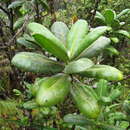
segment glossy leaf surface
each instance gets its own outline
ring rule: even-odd
[[[20,69],[24,71],[32,72],[37,73],[46,73],[44,74],[53,73],[51,74],[57,73],[62,71],[64,67],[60,64],[42,55],[36,53],[26,52],[22,52],[17,54],[13,57],[12,62],[12,64],[19,68]]]
[[[69,32],[69,30],[66,24],[62,22],[58,22],[58,21],[54,23],[51,27],[51,32],[53,32],[53,34],[65,44],[66,44],[66,40],[68,32]]]
[[[16,8],[20,6],[23,6],[21,5],[25,2],[24,1],[18,0],[16,1],[15,1],[10,4],[9,3],[8,9],[12,9]]]
[[[40,24],[36,23],[32,22],[34,23],[30,23],[28,26],[29,29],[32,33],[32,35],[37,42],[41,47],[45,49],[49,52],[53,54],[55,56],[64,61],[68,60],[67,52],[65,47],[63,43],[48,30],[47,28]]]
[[[105,21],[108,25],[111,25],[113,21],[116,17],[116,14],[114,10],[108,9],[107,10],[106,9],[104,13]]]
[[[70,62],[65,68],[64,72],[68,74],[71,74],[78,73],[87,69],[88,68],[92,67],[94,64],[90,59],[84,58],[82,58],[76,61]]]
[[[96,19],[100,19],[104,24],[105,22],[105,17],[98,11],[96,11],[95,19],[96,17]]]
[[[55,105],[62,102],[65,98],[67,95],[69,91],[70,85],[70,80],[68,76],[63,74],[59,74],[59,75],[54,76],[50,78],[46,79],[40,87],[36,96],[36,100],[37,104],[39,104],[41,106],[47,106],[47,107]]]
[[[102,51],[106,48],[106,45],[107,47],[110,43],[111,42],[109,38],[101,36],[102,37],[100,37],[94,42],[86,49],[84,51],[80,56],[80,57],[77,58],[85,57],[90,58],[96,56]]]
[[[36,96],[37,93],[41,85],[42,83],[43,85],[43,82],[49,77],[43,77],[45,78],[41,78],[35,81],[34,83],[30,88],[30,89],[32,96]]]
[[[75,54],[76,52],[77,54],[77,50],[80,46],[81,42],[87,33],[88,31],[88,23],[84,20],[79,20],[74,24],[73,24],[68,34],[67,39],[67,46],[69,58],[72,59],[72,58]]]
[[[94,96],[92,92],[87,89],[87,86],[82,86],[84,87],[78,86],[75,87],[71,89],[71,93],[76,104],[81,113],[82,113],[88,118],[93,118],[93,119],[97,118],[100,112],[100,110],[99,106],[97,102],[97,100]]]
[[[81,115],[68,114],[64,116],[64,122],[68,123],[69,124],[81,125],[85,125],[91,123],[86,119],[87,118],[82,115]]]
[[[119,30],[115,32],[121,34],[130,39],[130,33],[127,31],[123,30]]]
[[[111,55],[119,55],[119,51],[115,48],[112,46],[110,46],[105,49],[110,52],[108,53]]]
[[[117,16],[117,18],[119,18],[124,15],[128,13],[130,13],[130,9],[124,9],[124,10],[120,12]]]
[[[109,93],[108,88],[108,82],[106,80],[102,79],[100,79],[98,83],[96,84],[97,88],[96,86],[96,91],[97,95],[101,98],[101,97],[105,97],[108,96]]]
[[[21,37],[17,39],[17,43],[26,47],[27,48],[31,49],[35,49],[39,48],[37,45],[31,42],[26,40],[24,37]]]
[[[95,65],[90,68],[86,69],[86,70],[79,73],[81,76],[86,76],[87,77],[94,78],[105,79],[111,81],[115,81],[122,80],[123,79],[123,75],[122,75],[121,71],[120,71],[117,69],[113,67],[106,65]]]
[[[20,28],[20,26],[21,28],[24,23],[25,18],[23,17],[22,17],[20,18],[15,22],[13,26],[14,30],[16,30]]]
[[[79,58],[82,54],[82,52],[83,54],[86,49],[87,48],[101,36],[107,31],[111,29],[110,27],[104,26],[100,26],[96,28],[95,28],[89,33],[86,35],[84,39],[80,42],[80,47],[79,45],[78,49],[73,57],[74,58],[78,57],[79,55]]]

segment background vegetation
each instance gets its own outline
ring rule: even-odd
[[[120,81],[110,81],[95,79],[85,78],[81,78],[82,83],[86,84],[93,87],[100,86],[104,88],[107,86],[109,87],[108,93],[114,93],[114,97],[112,101],[109,102],[107,96],[105,95],[104,102],[102,103],[103,107],[103,111],[101,114],[99,119],[93,119],[85,118],[78,110],[75,106],[70,95],[66,98],[66,101],[60,104],[50,107],[36,107],[32,99],[32,94],[30,89],[33,85],[39,78],[46,77],[50,76],[50,74],[40,74],[29,72],[24,72],[12,65],[11,61],[15,54],[19,52],[25,51],[32,52],[37,52],[45,55],[48,57],[53,57],[49,52],[43,51],[38,47],[34,46],[31,44],[25,44],[25,42],[20,42],[17,40],[21,37],[27,37],[23,35],[28,33],[27,27],[28,23],[32,22],[36,22],[41,24],[50,29],[54,22],[59,21],[65,22],[69,29],[78,19],[82,19],[86,20],[91,28],[96,28],[94,27],[107,25],[109,24],[106,20],[103,24],[101,20],[98,16],[98,12],[103,15],[106,9],[111,9],[115,11],[117,15],[123,10],[130,9],[130,0],[11,0],[0,0],[0,129],[3,130],[45,130],[58,130],[72,130],[125,130],[130,129],[130,15],[129,11],[118,19],[116,20],[120,22],[125,22],[120,26],[118,26],[118,23],[108,25],[112,27],[112,32],[106,34],[112,41],[109,47],[103,50],[103,52],[96,56],[92,58],[94,63],[98,63],[110,65],[117,68],[124,73],[124,79]],[[120,33],[119,31],[123,30],[126,32]]]

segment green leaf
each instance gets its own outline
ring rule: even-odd
[[[14,95],[18,96],[22,95],[22,92],[21,91],[17,89],[13,89]]]
[[[103,20],[99,18],[101,17],[95,16],[95,19],[96,25],[100,25],[105,26],[106,24],[106,23],[102,21]]]
[[[51,26],[51,30],[55,36],[59,39],[64,43],[66,44],[66,41],[67,35],[69,31],[69,30],[66,24],[62,22],[56,22]]]
[[[21,28],[24,23],[24,19],[26,18],[22,17],[20,18],[15,22],[13,26],[14,30],[16,30],[20,28],[20,26]]]
[[[89,86],[82,86],[77,84],[73,84],[73,88],[71,88],[71,93],[74,100],[76,104],[76,105],[80,111],[82,113],[88,118],[93,119],[97,119],[100,113],[100,106],[98,105],[98,101],[96,97],[95,96],[96,92],[95,94],[95,91],[90,91],[90,88],[88,89]]]
[[[42,84],[39,89],[36,96],[36,103],[41,106],[49,107],[57,104],[63,102],[69,91],[70,85],[71,85],[69,76],[67,75],[61,74],[57,74],[59,75],[56,75],[46,79]]]
[[[67,61],[68,59],[67,52],[65,47],[63,43],[48,30],[47,28],[40,24],[36,23],[32,22],[34,23],[30,23],[28,26],[28,28],[32,33],[32,35],[37,42],[41,47],[46,49],[46,50],[54,55],[60,59],[64,61]]]
[[[66,114],[68,115],[65,115],[63,119],[65,123],[79,125],[87,125],[85,124],[92,125],[93,123],[94,122],[90,120],[90,121],[85,117],[82,115]]]
[[[95,65],[90,68],[86,69],[86,70],[79,73],[79,75],[92,78],[105,79],[109,81],[115,81],[122,80],[123,79],[123,75],[122,75],[121,71],[120,71],[117,69],[113,67],[106,65]]]
[[[106,45],[107,47],[110,43],[111,42],[109,38],[101,36],[102,37],[100,37],[94,42],[86,49],[85,49],[81,55],[79,55],[81,56],[77,58],[80,58],[85,57],[90,58],[96,56],[102,51],[106,48]]]
[[[123,108],[128,115],[130,114],[130,100],[125,100],[123,103]]]
[[[36,49],[42,49],[44,51],[45,51],[44,48],[40,48],[39,44],[36,42],[36,40],[32,37],[31,36],[25,33],[23,36],[23,37],[26,41],[30,42],[31,44],[33,44],[33,47],[35,47]],[[31,46],[32,46],[32,45]]]
[[[128,14],[126,13],[130,13],[130,9],[124,9],[124,10],[120,12],[117,16],[117,18],[120,18],[122,16]]]
[[[85,117],[81,115],[68,114],[64,116],[64,122],[70,124],[79,125],[83,126],[84,125],[95,126],[99,125],[100,127],[102,130],[124,130],[121,128],[109,125],[99,123],[99,124],[95,121],[93,120],[88,119]]]
[[[88,23],[84,20],[81,19],[79,20],[74,24],[72,26],[68,34],[67,39],[67,46],[69,58],[72,59],[75,54],[76,52],[77,54],[77,50],[80,46],[81,42],[87,33],[89,28],[88,27]]]
[[[100,12],[96,11],[95,19],[99,19],[102,23],[105,23],[105,18]]]
[[[26,52],[21,52],[17,54],[13,57],[12,62],[12,64],[19,68],[20,69],[24,71],[38,73],[42,73],[47,74],[49,73],[54,74],[62,71],[64,67],[60,64],[42,55],[36,53]]]
[[[110,27],[113,21],[116,17],[116,14],[114,10],[108,9],[106,10],[105,10],[104,14],[105,20],[108,26],[109,25],[110,25]]]
[[[36,79],[34,83],[30,88],[29,86],[30,93],[31,91],[32,96],[36,96],[37,93],[41,85],[48,77],[43,77],[45,78],[41,78],[38,80]]]
[[[105,17],[98,11],[96,11],[96,16],[100,17],[102,20],[103,21],[105,22]]]
[[[85,50],[94,42],[107,31],[111,30],[111,28],[106,26],[100,26],[96,28],[95,28],[89,33],[85,36],[85,37],[80,43],[79,47],[78,47],[76,52],[74,56],[71,58],[73,59],[79,56],[79,58],[82,54],[82,52],[83,54]]]
[[[23,6],[21,5],[25,2],[21,0],[19,0],[12,2],[8,7],[8,9],[11,9],[16,8],[20,6]]]
[[[89,127],[90,126],[86,127],[88,126],[82,126],[76,125],[75,128],[75,130],[87,130],[85,129]]]
[[[112,100],[113,101],[117,99],[121,94],[121,91],[119,89],[115,89],[113,90],[112,90],[109,96]]]
[[[103,105],[107,104],[107,105],[111,103],[112,101],[110,97],[106,97],[102,96],[100,99],[101,103],[103,103]]]
[[[38,106],[34,100],[30,100],[32,101],[28,101],[23,104],[23,108],[26,109],[31,110],[37,108],[38,108]]]
[[[121,34],[130,39],[130,33],[127,31],[123,30],[120,30],[116,31],[116,33]]]
[[[82,58],[76,61],[71,62],[65,67],[64,72],[68,74],[74,74],[75,72],[75,74],[85,70],[88,68],[92,67],[94,64],[90,59],[84,58]]]
[[[110,38],[112,42],[117,43],[119,43],[119,39],[116,37],[112,37]]]
[[[89,86],[84,84],[82,84],[78,86],[81,87],[85,92],[87,96],[90,96],[98,101],[99,99],[99,98],[94,89],[93,90],[93,86]]]
[[[17,43],[26,47],[30,49],[38,49],[39,47],[33,43],[29,41],[28,41],[23,37],[21,37],[17,39]]]
[[[30,36],[30,35],[25,33],[23,36],[27,41],[35,42],[34,38]]]
[[[102,125],[102,130],[126,130],[121,128],[120,127],[108,125]]]
[[[129,126],[129,122],[127,121],[121,121],[120,126],[122,128],[127,129]]]
[[[109,117],[114,119],[117,120],[126,120],[127,118],[127,116],[122,112],[114,112],[116,113],[111,113],[110,112]]]
[[[24,17],[25,15],[26,14],[32,11],[33,9],[32,8],[33,4],[32,6],[31,1],[25,1],[23,5],[21,6],[23,7],[20,7],[19,11]]]
[[[118,29],[119,29],[121,25],[120,26],[120,21],[116,19],[115,18],[112,22],[111,26],[112,28],[117,30]]]
[[[100,103],[104,104],[103,105],[111,103],[112,101],[110,97],[108,97],[109,93],[108,81],[103,79],[100,79],[98,83],[95,85],[97,86],[95,90],[97,95],[99,98]]]
[[[119,55],[119,51],[112,46],[110,46],[105,49],[110,52],[108,53],[111,55]]]
[[[33,44],[37,44],[34,38],[27,34],[24,34],[23,36],[25,40],[33,43]],[[39,45],[34,45],[37,46]]]
[[[103,79],[100,79],[98,83],[95,85],[97,86],[96,91],[97,95],[101,98],[102,97],[107,97],[109,92],[108,89],[108,81]]]

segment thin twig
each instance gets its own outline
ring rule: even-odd
[[[1,6],[0,5],[0,9],[9,16],[10,15],[8,11]]]
[[[10,43],[14,43],[13,42],[18,35],[22,32],[28,22],[31,18],[28,18],[31,16],[27,15],[25,19],[25,21],[23,25],[16,33],[13,37],[13,38],[6,44],[10,46],[12,44]]]
[[[5,46],[0,46],[0,49],[7,49],[9,47]]]
[[[95,14],[96,16],[96,12],[98,8],[99,4],[101,0],[95,0],[95,6],[93,11],[92,16],[90,20],[91,26],[93,25]]]

